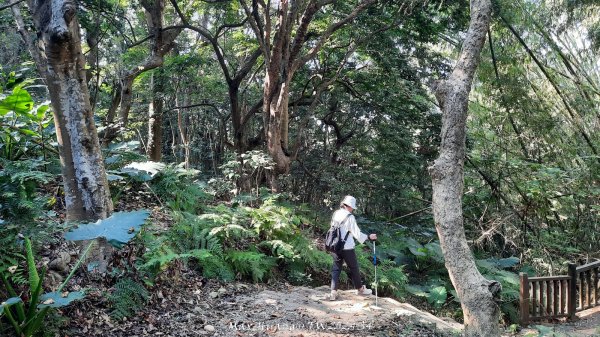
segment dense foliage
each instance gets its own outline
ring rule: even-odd
[[[121,102],[123,80],[153,54],[153,39],[145,13],[136,2],[85,0],[78,13],[82,27],[91,100],[100,136],[119,123],[118,110],[131,104],[127,126],[102,145],[113,201],[120,212],[152,206],[152,217],[140,228],[143,218],[120,244],[132,257],[117,259],[106,281],[111,288],[107,296],[110,315],[119,320],[133,314],[148,302],[153,289],[186,269],[218,281],[279,282],[313,286],[327,284],[332,261],[320,246],[332,212],[345,194],[353,194],[359,201],[359,224],[364,232],[378,232],[378,287],[380,294],[411,300],[440,314],[461,318],[460,306],[447,274],[431,213],[431,184],[427,169],[437,155],[442,120],[431,89],[438,79],[446,77],[459,48],[468,17],[468,4],[462,1],[380,1],[331,34],[317,53],[298,69],[289,88],[289,143],[286,155],[293,159],[289,173],[277,175],[279,190],[271,192],[275,164],[265,147],[264,96],[265,60],[240,1],[175,1],[166,5],[162,17],[166,26],[184,26],[159,67],[138,72],[132,84],[132,102]],[[597,62],[600,37],[598,6],[594,1],[494,1],[493,21],[470,100],[463,200],[465,231],[481,273],[502,283],[501,307],[506,324],[518,321],[518,272],[542,275],[563,273],[567,262],[585,263],[599,258],[600,179],[600,69]],[[64,222],[65,205],[54,123],[47,90],[13,23],[9,8],[0,12],[0,169],[0,274],[6,286],[0,289],[1,301],[21,292],[39,296],[47,290],[30,278],[37,272],[33,256],[49,246],[57,247],[72,225]],[[314,45],[329,26],[351,12],[355,1],[328,7],[315,16],[304,38]],[[357,249],[362,276],[374,287],[371,243]],[[159,142],[162,162],[149,162],[149,144]],[[12,329],[3,308],[0,329]],[[42,321],[49,309],[29,313]],[[149,111],[155,111],[161,101],[159,116],[150,118]],[[157,123],[161,133],[150,132],[151,123]],[[24,247],[24,238],[32,238],[32,247]],[[24,305],[16,299],[10,305]]]

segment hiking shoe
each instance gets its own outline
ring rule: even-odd
[[[336,299],[337,301],[338,295],[336,290],[332,290],[330,294],[329,299],[331,301],[335,301]]]
[[[361,288],[356,290],[357,295],[362,296],[367,296],[372,294],[372,290],[367,288],[363,285]]]

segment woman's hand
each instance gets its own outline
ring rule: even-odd
[[[373,241],[377,240],[377,234],[373,233],[371,234],[369,234],[369,238],[372,242]]]

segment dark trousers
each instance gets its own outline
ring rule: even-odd
[[[332,253],[331,254],[333,258],[332,276],[331,289],[336,290],[338,289],[339,277],[341,273],[344,261],[349,269],[348,275],[352,281],[354,288],[358,289],[362,287],[362,284],[359,271],[358,263],[354,249],[349,250],[343,250],[340,254]]]

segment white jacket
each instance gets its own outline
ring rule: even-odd
[[[345,209],[341,208],[333,213],[331,224],[333,225],[341,223],[345,220],[340,229],[341,235],[341,239],[343,239],[348,231],[350,232],[346,241],[344,248],[344,250],[350,250],[355,248],[355,239],[361,244],[368,239],[368,236],[360,231],[360,229],[357,224],[354,215],[349,216],[347,215],[351,213]]]

